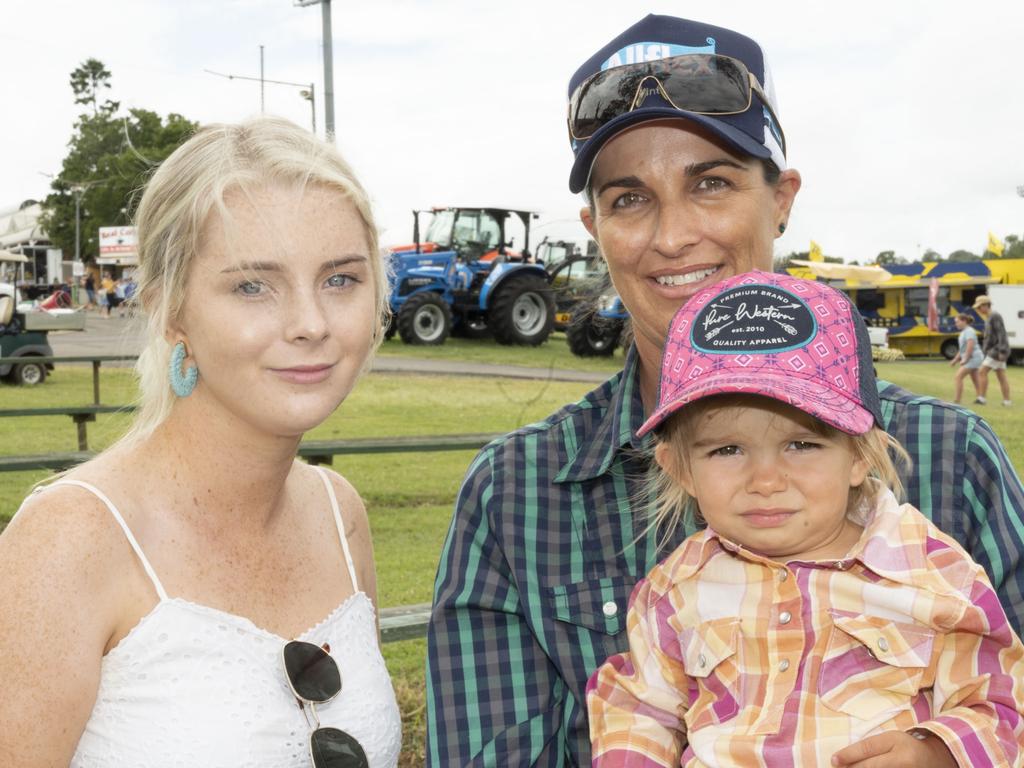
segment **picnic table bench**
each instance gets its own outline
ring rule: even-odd
[[[297,454],[311,464],[331,464],[335,455],[344,455],[411,452],[430,452],[479,449],[495,438],[500,437],[500,433],[481,433],[433,436],[410,436],[309,441],[300,444]],[[35,455],[16,455],[0,456],[0,471],[23,471],[43,469],[62,471],[84,462],[96,454],[87,448],[84,431],[86,422],[94,420],[96,413],[111,413],[131,410],[132,406],[80,406],[66,408],[0,409],[0,416],[53,415],[72,415],[79,428],[79,450]]]
[[[11,409],[0,409],[0,418],[7,417],[20,417],[53,416],[61,415],[70,417],[76,426],[77,433],[78,451],[83,452],[88,451],[88,444],[86,427],[87,423],[96,421],[97,414],[119,413],[120,412],[129,413],[135,411],[135,405],[85,405],[81,406],[47,407]]]
[[[431,603],[418,604],[380,609],[380,626],[382,642],[385,643],[425,637],[430,614]]]

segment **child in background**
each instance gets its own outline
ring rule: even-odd
[[[961,404],[964,380],[968,375],[972,381],[977,395],[979,391],[979,369],[984,357],[979,346],[977,333],[973,327],[973,319],[969,314],[961,313],[956,316],[954,322],[959,331],[958,342],[958,352],[950,362],[951,366],[960,365],[955,374],[954,381],[955,393],[953,403]]]
[[[890,452],[906,461],[906,453],[883,430],[866,329],[844,295],[823,284],[779,274],[754,272],[734,277],[693,297],[672,321],[664,354],[657,408],[638,433],[657,430],[658,512],[655,524],[671,529],[689,509],[708,524],[668,556],[633,590],[628,617],[629,653],[613,656],[591,676],[587,698],[595,766],[814,766],[971,766],[1017,766],[1024,760],[1024,646],[1014,633],[982,568],[915,509],[897,502],[900,485]]]

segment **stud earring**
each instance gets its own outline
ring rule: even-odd
[[[779,224],[778,229],[780,234],[783,234],[786,230],[786,224],[787,223],[783,222]]]
[[[183,373],[182,368],[186,355],[186,350],[184,342],[180,341],[174,346],[171,356],[169,366],[169,375],[171,387],[178,397],[187,397],[194,391],[198,378],[198,370],[196,366],[191,366]]]

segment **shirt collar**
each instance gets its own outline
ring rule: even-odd
[[[921,514],[905,514],[905,505],[900,505],[891,490],[882,486],[872,508],[862,511],[859,522],[865,527],[861,537],[845,558],[834,561],[834,567],[845,571],[856,561],[879,576],[892,581],[939,594],[947,594],[956,589],[945,574],[931,564],[928,551],[929,525]],[[688,540],[687,545],[697,548],[701,554],[685,558],[688,571],[696,572],[714,553],[725,550],[742,559],[769,567],[782,567],[782,565],[748,550],[720,536],[709,527]]]
[[[928,549],[929,527],[926,519],[921,514],[905,514],[906,509],[888,488],[882,488],[864,524],[864,531],[847,559],[856,560],[881,577],[900,583],[941,593],[950,592],[950,585],[947,579],[930,561]]]
[[[593,431],[585,435],[577,434],[577,451],[561,469],[555,478],[555,482],[577,482],[597,477],[608,471],[618,452],[627,446],[640,453],[649,449],[653,439],[650,435],[640,438],[635,434],[644,421],[644,412],[639,383],[639,359],[636,346],[632,345],[627,352],[623,370],[617,375],[618,381],[612,380],[613,392],[604,416]]]

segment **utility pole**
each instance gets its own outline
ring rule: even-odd
[[[332,37],[331,22],[331,0],[294,0],[296,6],[303,7],[320,4],[322,11],[322,30],[324,70],[324,92],[325,130],[327,140],[333,142],[335,133],[334,107]]]
[[[260,58],[260,94],[261,114],[264,114],[265,110],[264,87],[264,46],[259,44]]]

